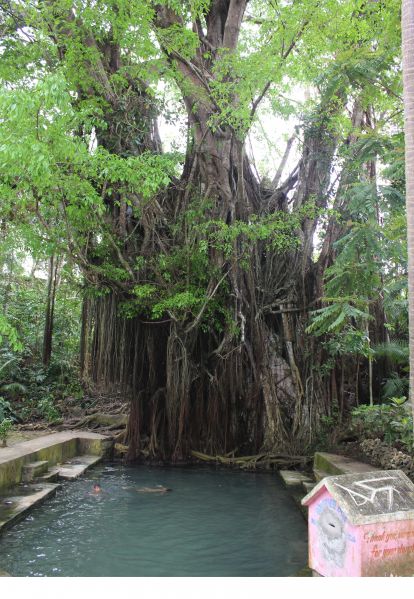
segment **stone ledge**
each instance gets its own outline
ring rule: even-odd
[[[299,471],[291,470],[279,470],[279,474],[283,480],[286,486],[301,486],[305,482],[311,482],[311,478],[309,475]]]
[[[290,493],[292,498],[300,510],[304,518],[307,519],[307,509],[302,506],[301,501],[305,493],[304,486],[305,483],[311,485],[316,484],[312,482],[312,475],[305,472],[293,470],[279,470],[278,473]]]
[[[103,458],[100,456],[94,456],[84,455],[82,456],[77,456],[72,460],[60,465],[58,470],[57,475],[59,479],[70,480],[76,479],[80,476],[87,470],[99,462]]]
[[[332,476],[344,474],[354,474],[374,471],[378,469],[368,464],[354,460],[345,456],[323,452],[316,452],[314,456],[314,463],[313,467],[316,480],[319,481],[328,476]]]
[[[22,457],[54,447],[56,445],[72,441],[79,442],[86,446],[89,445],[94,446],[93,441],[98,441],[97,448],[100,449],[102,442],[111,440],[106,436],[101,434],[88,432],[76,431],[60,432],[39,437],[18,443],[10,447],[0,448],[0,464],[16,458]]]
[[[48,463],[47,459],[42,461],[39,461],[27,464],[23,466],[22,471],[22,482],[29,482],[33,481],[37,477],[46,473],[48,468]]]
[[[40,484],[29,485],[19,488],[19,487],[12,489],[11,492],[15,492],[16,494],[0,498],[0,534],[12,526],[19,520],[26,516],[29,511],[56,493],[57,489],[62,485],[54,484],[38,483]],[[25,494],[18,494],[24,490]],[[33,493],[27,494],[32,489]]]
[[[12,447],[0,448],[0,490],[21,483],[23,474],[23,468],[32,462],[47,461],[50,467],[61,464],[70,459],[85,454],[103,457],[112,445],[112,440],[106,436],[96,433],[77,431],[55,433],[13,445]]]

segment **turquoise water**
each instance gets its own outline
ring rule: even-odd
[[[0,539],[0,567],[14,576],[222,576],[289,576],[301,569],[307,562],[307,533],[305,520],[276,474],[254,474],[204,468],[153,468],[102,465],[95,468],[77,481],[65,484],[55,497],[35,510]],[[136,488],[158,484],[171,488],[172,492],[161,495],[137,493]],[[89,494],[95,481],[100,483],[103,492],[98,495]]]

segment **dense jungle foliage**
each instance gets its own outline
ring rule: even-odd
[[[408,392],[407,260],[400,10],[400,0],[193,0],[189,1],[113,0],[0,0],[0,306],[0,420],[22,423],[42,418],[59,422],[61,402],[70,397],[85,403],[84,394],[120,392],[131,402],[127,439],[131,460],[145,454],[170,460],[185,459],[191,449],[212,453],[304,452],[319,444],[354,411],[354,427],[370,429],[385,418],[387,440],[412,450],[412,419],[403,404]]]

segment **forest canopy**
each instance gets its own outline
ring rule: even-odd
[[[81,378],[102,391],[119,390],[130,399],[128,442],[131,459],[143,451],[177,461],[194,449],[213,454],[294,451],[312,446],[325,424],[342,418],[353,406],[407,394],[407,278],[400,0],[206,0],[178,1],[0,0],[0,240],[2,365],[40,361],[45,368],[60,354],[79,366]],[[23,296],[36,286],[43,288],[44,318],[42,335],[28,331]]]

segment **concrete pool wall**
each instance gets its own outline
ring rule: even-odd
[[[19,443],[11,447],[0,448],[0,492],[23,481],[24,467],[35,462],[47,462],[50,467],[60,464],[73,457],[82,455],[103,456],[108,453],[112,445],[112,440],[101,434],[77,431],[51,434]]]

